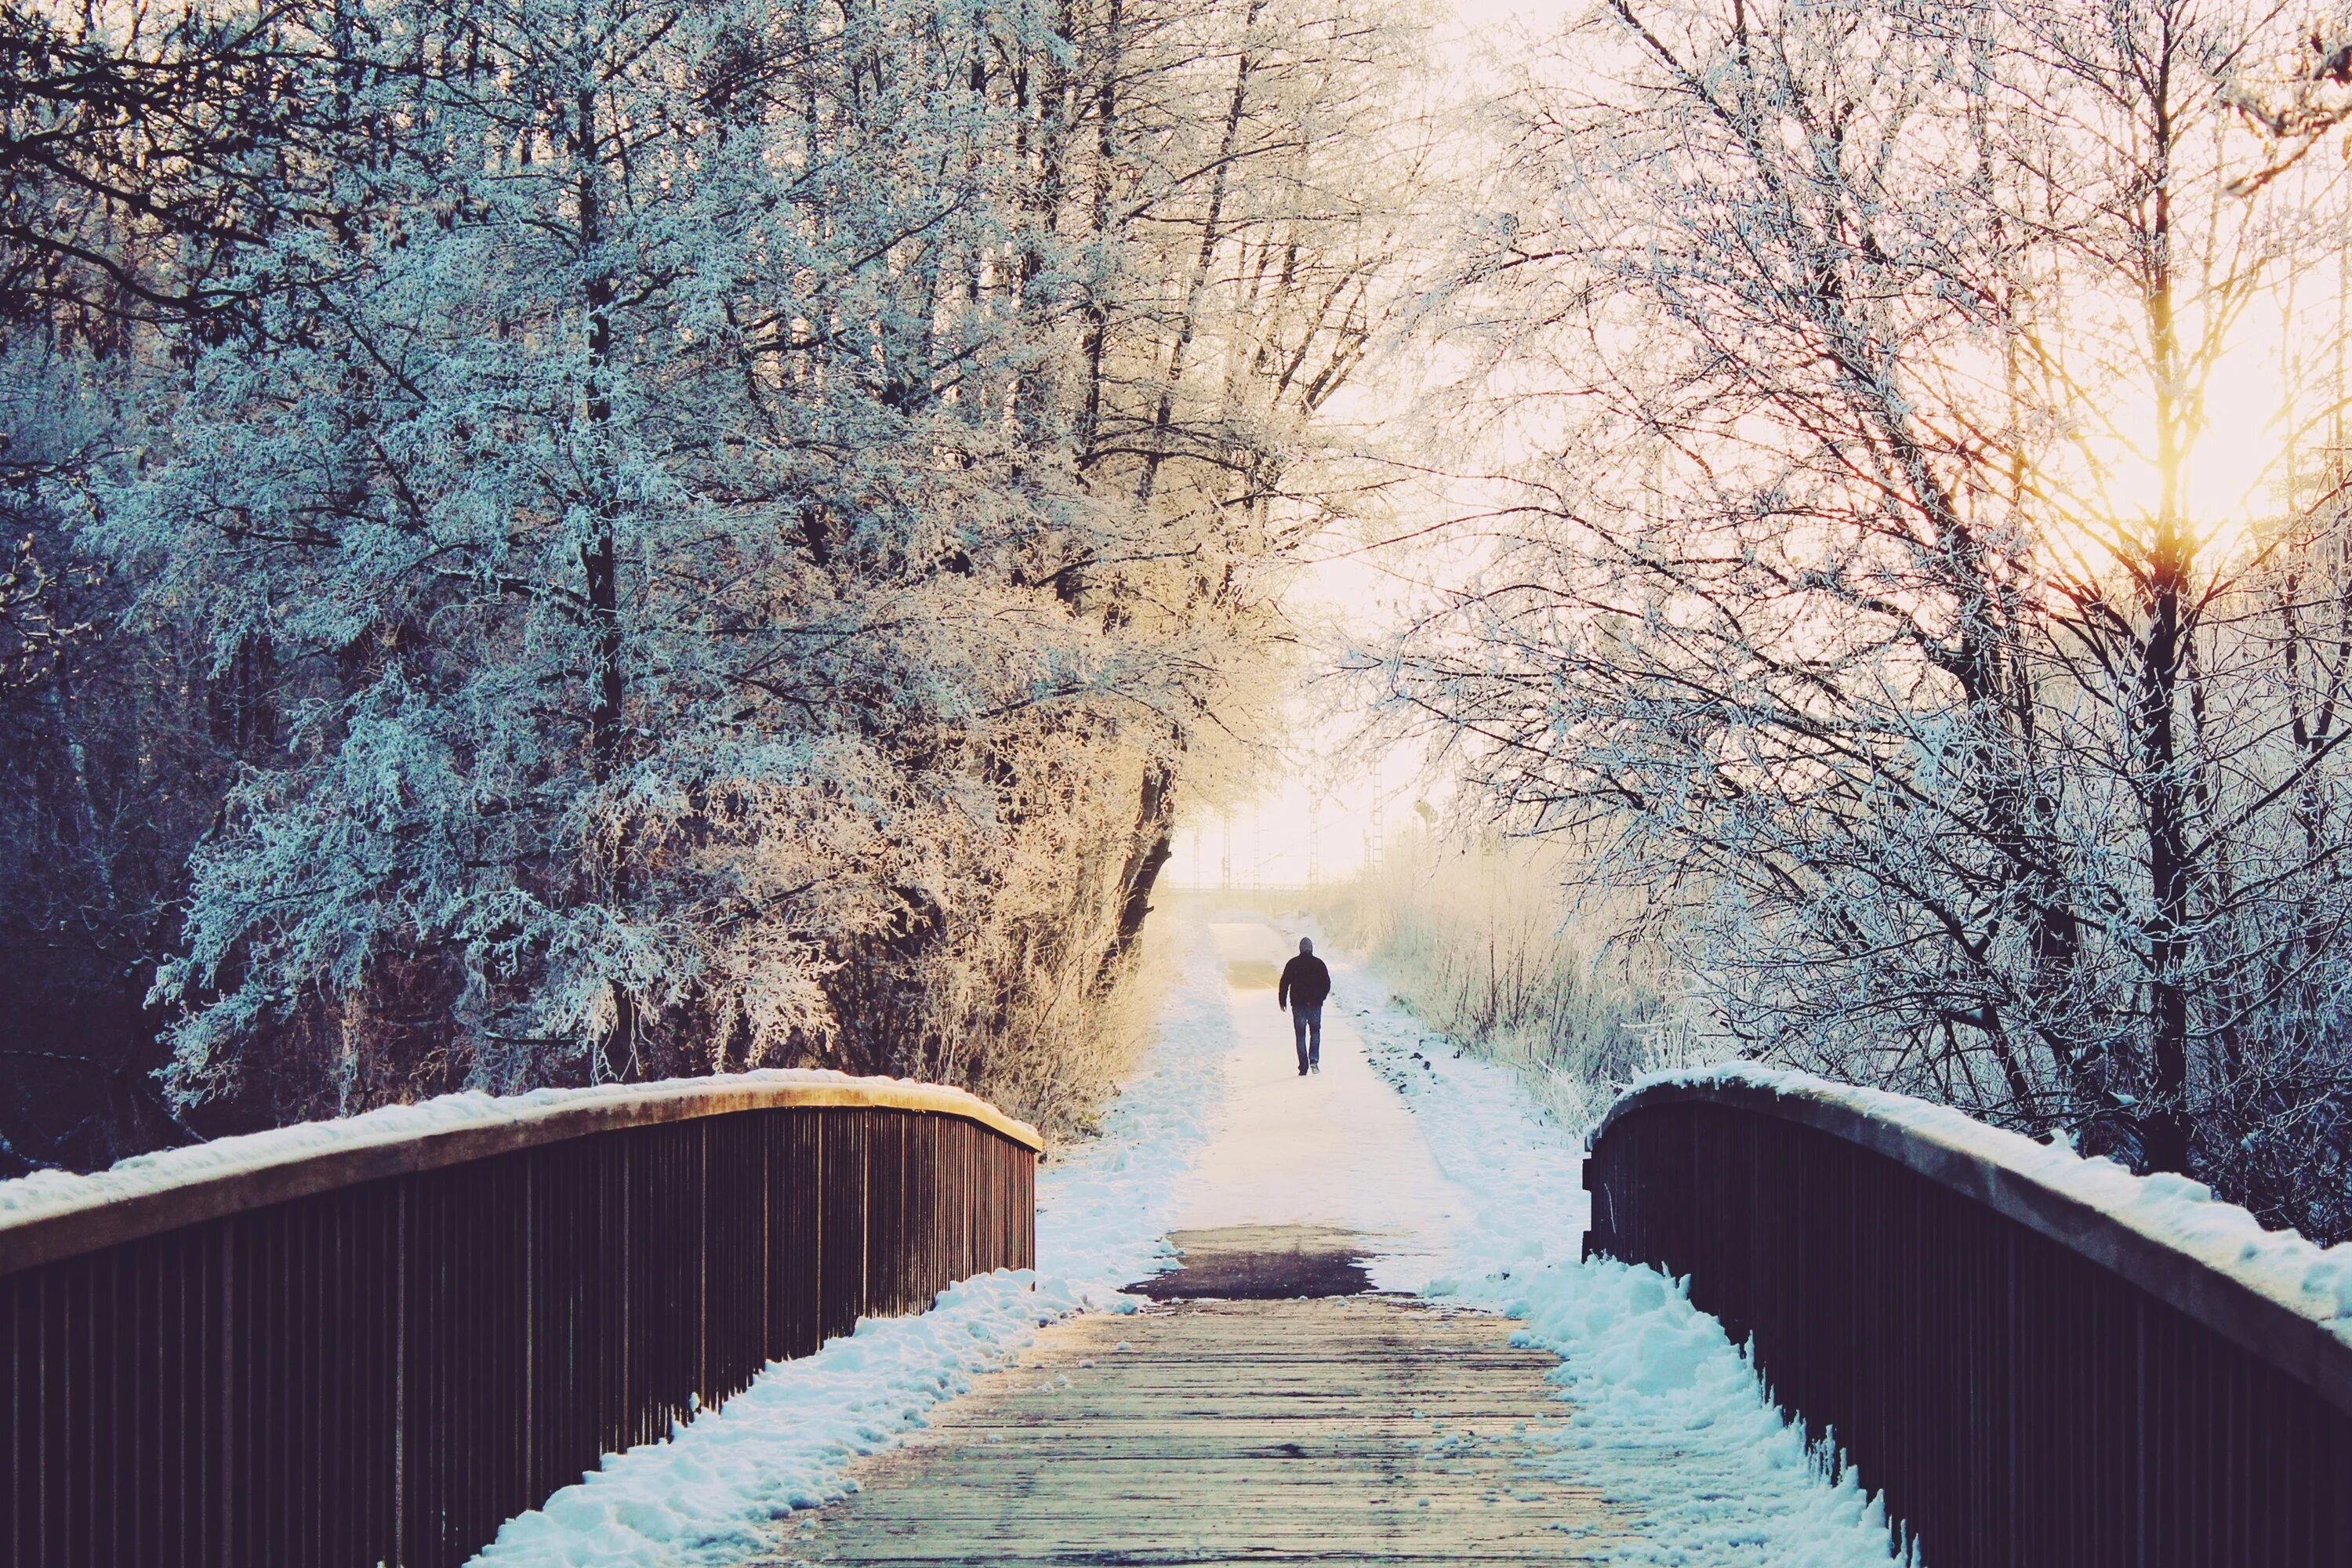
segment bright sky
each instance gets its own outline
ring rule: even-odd
[[[1353,729],[1337,692],[1310,679],[1321,661],[1310,660],[1306,686],[1293,698],[1289,723],[1293,754],[1269,766],[1257,799],[1227,811],[1200,809],[1181,818],[1168,878],[1180,887],[1295,887],[1346,878],[1360,867],[1379,841],[1413,821],[1415,802],[1444,793],[1416,755],[1391,753],[1373,760],[1336,754]],[[1292,588],[1288,603],[1295,619],[1329,643],[1376,643],[1414,593],[1409,551],[1368,549],[1357,537],[1327,537]],[[1542,26],[1563,24],[1578,7],[1553,0],[1454,0],[1439,6],[1435,55],[1446,68],[1447,90],[1459,100],[1475,90],[1482,52],[1504,45],[1516,22]],[[1371,424],[1382,418],[1383,388],[1360,384],[1336,416]],[[1399,533],[1439,518],[1444,503],[1433,495],[1402,521]]]

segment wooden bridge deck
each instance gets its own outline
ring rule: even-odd
[[[1221,1564],[1224,1563],[1543,1564],[1587,1562],[1606,1541],[1633,1532],[1593,1491],[1545,1477],[1535,1463],[1567,1411],[1544,1381],[1556,1358],[1508,1344],[1512,1322],[1392,1296],[1353,1295],[1287,1300],[1181,1300],[1128,1317],[1086,1316],[1046,1329],[1014,1367],[985,1378],[908,1445],[860,1462],[856,1495],[784,1524],[767,1564]]]

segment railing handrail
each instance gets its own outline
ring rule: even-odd
[[[2246,1258],[2200,1254],[2132,1199],[2189,1202],[2185,1177],[2141,1177],[1912,1097],[1848,1085],[1791,1069],[1738,1062],[1652,1075],[1620,1096],[1591,1137],[1596,1146],[1613,1122],[1647,1108],[1679,1102],[1720,1105],[1807,1126],[1894,1160],[1919,1175],[2011,1218],[2133,1284],[2312,1389],[2340,1411],[2352,1412],[2352,1245],[2326,1253],[2294,1232],[2263,1232],[2244,1209],[2208,1198],[2194,1206],[2242,1243],[2250,1230],[2260,1233],[2270,1268],[2248,1268]],[[2285,1281],[2301,1268],[2304,1282],[2328,1288],[2329,1300]],[[2209,1237],[2226,1247],[2228,1235]]]
[[[305,1123],[138,1156],[101,1172],[78,1175],[47,1171],[0,1184],[0,1277],[186,1226],[389,1176],[423,1172],[603,1131],[765,1109],[846,1107],[902,1110],[956,1117],[982,1125],[1038,1153],[1045,1147],[1038,1131],[965,1090],[949,1086],[805,1069],[765,1069],[745,1073],[530,1092],[508,1098],[465,1092],[334,1121]]]

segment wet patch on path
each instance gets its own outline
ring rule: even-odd
[[[1364,1238],[1352,1232],[1325,1226],[1251,1226],[1173,1232],[1169,1238],[1180,1258],[1180,1268],[1127,1287],[1131,1291],[1160,1301],[1212,1299],[1243,1300],[1337,1297],[1368,1293],[1373,1289],[1366,1266],[1367,1247]]]

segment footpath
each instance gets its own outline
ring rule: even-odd
[[[488,1568],[740,1568],[824,1563],[1615,1563],[1855,1568],[1893,1563],[1882,1516],[1851,1473],[1835,1483],[1774,1411],[1721,1329],[1653,1273],[1580,1258],[1580,1150],[1536,1110],[1514,1079],[1421,1026],[1368,972],[1334,955],[1320,1074],[1299,1078],[1272,979],[1298,934],[1247,914],[1215,917],[1178,909],[1180,963],[1151,1053],[1092,1142],[1041,1175],[1039,1268],[966,1283],[920,1318],[871,1322],[811,1358],[772,1367],[744,1395],[605,1467],[509,1525],[480,1560]]]

